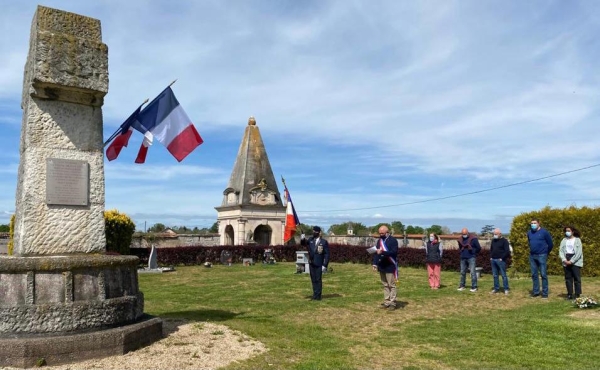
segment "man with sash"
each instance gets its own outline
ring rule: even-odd
[[[398,242],[394,237],[390,235],[388,227],[383,224],[378,230],[380,238],[378,239],[376,247],[376,252],[373,256],[373,261],[372,265],[373,271],[379,271],[384,293],[384,301],[381,305],[382,309],[392,310],[396,310],[396,298],[397,294],[396,285],[398,278],[398,266],[397,262],[398,246]]]

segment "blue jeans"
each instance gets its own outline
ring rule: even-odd
[[[491,259],[491,263],[494,285],[494,291],[499,291],[499,274],[502,276],[504,291],[509,291],[509,285],[508,278],[506,274],[506,262],[499,259]]]
[[[547,254],[530,254],[529,260],[531,269],[533,286],[532,293],[534,295],[539,295],[540,293],[539,280],[538,275],[538,271],[541,276],[542,284],[542,289],[541,294],[543,297],[548,296],[548,290],[547,267]]]
[[[467,264],[470,271],[471,279],[471,288],[476,289],[477,287],[477,278],[475,268],[475,257],[471,257],[473,258],[463,259],[461,257],[460,264],[461,275],[460,282],[460,287],[465,287],[466,279],[466,274]]]

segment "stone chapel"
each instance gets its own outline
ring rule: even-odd
[[[220,207],[215,207],[218,213],[217,220],[219,225],[220,245],[241,245],[246,244],[269,245],[283,245],[283,236],[285,221],[286,209],[282,201],[260,132],[254,117],[250,117],[243,136],[227,188],[223,191],[223,200]]]

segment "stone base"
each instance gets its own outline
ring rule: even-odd
[[[42,361],[47,365],[55,365],[115,355],[121,355],[148,345],[162,338],[162,319],[145,316],[142,321],[132,324],[116,328],[85,333],[66,335],[38,335],[34,336],[28,335],[7,339],[0,338],[0,366],[25,367],[32,367],[41,364],[37,362]]]
[[[67,255],[63,256],[17,257],[0,257],[0,337],[25,334],[51,334],[55,335],[111,328],[138,322],[143,314],[143,294],[138,290],[137,271],[138,258],[133,256],[83,255]]]

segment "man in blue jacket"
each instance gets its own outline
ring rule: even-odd
[[[471,287],[470,292],[477,292],[478,288],[476,270],[476,256],[481,251],[481,247],[476,236],[470,234],[467,228],[463,228],[461,234],[458,240],[458,244],[460,252],[460,267],[461,273],[460,284],[458,290],[462,292],[465,288],[466,280],[466,274],[467,264],[470,271],[471,279]]]
[[[532,298],[540,296],[540,288],[539,284],[538,271],[542,281],[542,288],[541,295],[543,300],[548,298],[547,259],[549,254],[553,247],[553,242],[550,233],[545,229],[541,228],[539,220],[535,218],[533,218],[530,223],[530,229],[527,233],[530,251],[530,258],[529,256],[533,286],[531,296]]]
[[[372,263],[373,271],[379,271],[381,280],[384,290],[384,301],[381,306],[385,309],[392,311],[396,309],[396,298],[397,294],[396,285],[398,270],[397,262],[398,248],[398,241],[391,235],[387,226],[383,225],[378,230],[380,237],[375,247],[377,248],[376,253],[374,254]]]
[[[301,241],[301,245],[308,247],[309,257],[309,268],[313,291],[312,300],[320,301],[322,298],[322,271],[327,268],[329,261],[329,248],[327,240],[321,238],[321,228],[317,226],[313,226],[313,236],[307,240],[302,234]]]

